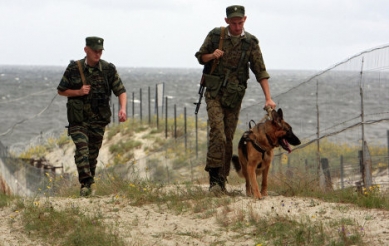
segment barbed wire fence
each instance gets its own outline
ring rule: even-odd
[[[344,179],[348,186],[363,186],[367,188],[373,184],[379,184],[388,187],[389,181],[389,168],[388,149],[384,146],[389,146],[387,133],[389,117],[389,46],[387,45],[362,52],[325,70],[314,75],[291,89],[273,97],[279,107],[283,109],[285,118],[292,127],[297,136],[302,140],[303,144],[297,147],[288,157],[288,163],[294,163],[285,169],[297,166],[318,173],[323,186],[326,179],[323,170],[323,159],[329,162],[328,170],[335,187],[345,187]],[[327,147],[328,143],[336,143],[339,147],[343,144],[346,149],[335,152]],[[317,155],[309,155],[303,150],[310,147]],[[375,147],[381,147],[381,151],[371,154],[369,150]],[[274,166],[281,165],[280,158],[275,158]],[[242,114],[249,113],[252,107],[242,109]],[[345,150],[354,146],[357,150],[351,153]],[[359,175],[354,172],[360,170]],[[282,156],[285,153],[277,153]]]
[[[379,184],[387,188],[389,187],[388,130],[387,123],[389,119],[389,46],[387,45],[362,52],[312,76],[286,91],[277,95],[272,95],[278,106],[283,109],[286,121],[292,125],[295,133],[301,139],[303,144],[299,146],[289,155],[279,149],[273,161],[273,169],[282,170],[286,173],[292,175],[294,169],[301,169],[309,173],[313,173],[320,179],[322,187],[341,188],[353,186],[362,187],[368,187],[374,184]],[[240,122],[238,134],[248,129],[248,122],[253,119],[257,121],[263,117],[265,112],[257,109],[262,107],[256,104],[241,109]],[[197,162],[198,171],[203,173],[206,155],[206,145],[201,150],[201,157],[196,150],[196,158],[191,157],[192,162]],[[334,152],[332,148],[327,147],[332,143],[345,148]],[[173,169],[167,176],[172,177],[178,172]],[[179,140],[175,140],[175,144],[179,144]],[[235,140],[241,137],[235,136]],[[195,147],[197,142],[192,143]]]
[[[385,187],[389,187],[389,135],[387,122],[389,121],[389,45],[365,51],[314,75],[303,81],[296,82],[289,90],[273,95],[273,99],[279,108],[283,109],[285,119],[293,128],[294,133],[302,140],[302,144],[294,148],[293,152],[288,154],[277,148],[271,172],[281,172],[291,177],[302,170],[319,178],[323,187],[329,186],[334,189],[344,188],[349,186],[366,187],[377,183]],[[114,170],[125,178],[136,175],[157,182],[172,183],[184,180],[201,183],[208,178],[204,170],[207,145],[206,141],[199,141],[207,138],[206,127],[198,127],[198,119],[206,121],[205,102],[198,118],[193,116],[194,125],[187,125],[187,107],[177,108],[176,104],[170,105],[166,96],[165,111],[161,110],[160,114],[155,112],[150,88],[147,90],[148,107],[143,107],[141,88],[138,96],[134,92],[128,96],[130,106],[128,116],[134,118],[140,118],[144,124],[154,124],[161,119],[159,127],[164,128],[164,137],[171,139],[160,146],[159,152],[146,151],[146,155],[115,167]],[[29,195],[47,184],[47,175],[40,169],[31,172],[35,167],[25,163],[27,172],[35,177],[29,178],[28,189],[21,190],[20,186],[28,184],[15,180],[24,179],[16,176],[15,165],[5,157],[9,157],[6,146],[0,145],[1,161],[1,173],[6,183],[18,183],[18,187],[10,187],[15,194]],[[242,107],[237,134],[247,130],[249,120],[259,121],[265,114],[261,104]],[[142,145],[142,149],[153,149],[155,144],[151,143]],[[343,147],[335,152],[328,146],[332,144]],[[186,119],[177,125],[176,116]],[[112,104],[114,116],[118,106],[115,102]],[[99,170],[103,174],[113,167]],[[150,116],[157,114],[152,123]],[[168,121],[168,118],[173,118],[174,122]],[[236,134],[235,141],[241,137]],[[44,110],[53,103],[54,97],[48,106]],[[176,135],[177,129],[182,134]],[[24,124],[23,120],[16,124]],[[118,121],[113,119],[113,125]]]

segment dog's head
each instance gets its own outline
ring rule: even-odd
[[[277,111],[273,110],[274,111],[271,111],[272,120],[272,124],[275,129],[275,136],[279,146],[280,146],[284,149],[290,153],[292,151],[290,145],[296,146],[301,144],[301,143],[298,137],[293,133],[292,128],[283,118],[283,114],[282,109],[278,109]]]

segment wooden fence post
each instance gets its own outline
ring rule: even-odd
[[[343,155],[341,155],[340,158],[340,168],[341,184],[341,189],[344,189],[344,166]]]
[[[333,190],[331,177],[330,172],[328,159],[326,158],[322,158],[321,160],[321,164],[323,172],[325,179],[325,189],[328,190]]]

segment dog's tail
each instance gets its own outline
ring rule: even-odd
[[[240,165],[239,158],[237,155],[233,155],[231,160],[235,170],[236,170],[237,174],[241,177],[243,177],[241,163]]]

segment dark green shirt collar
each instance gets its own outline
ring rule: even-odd
[[[97,65],[98,66],[94,66],[97,67],[101,72],[102,70],[102,65],[100,61],[99,61]],[[84,61],[84,71],[87,67],[91,67],[88,65],[87,66],[86,58],[85,56]]]

